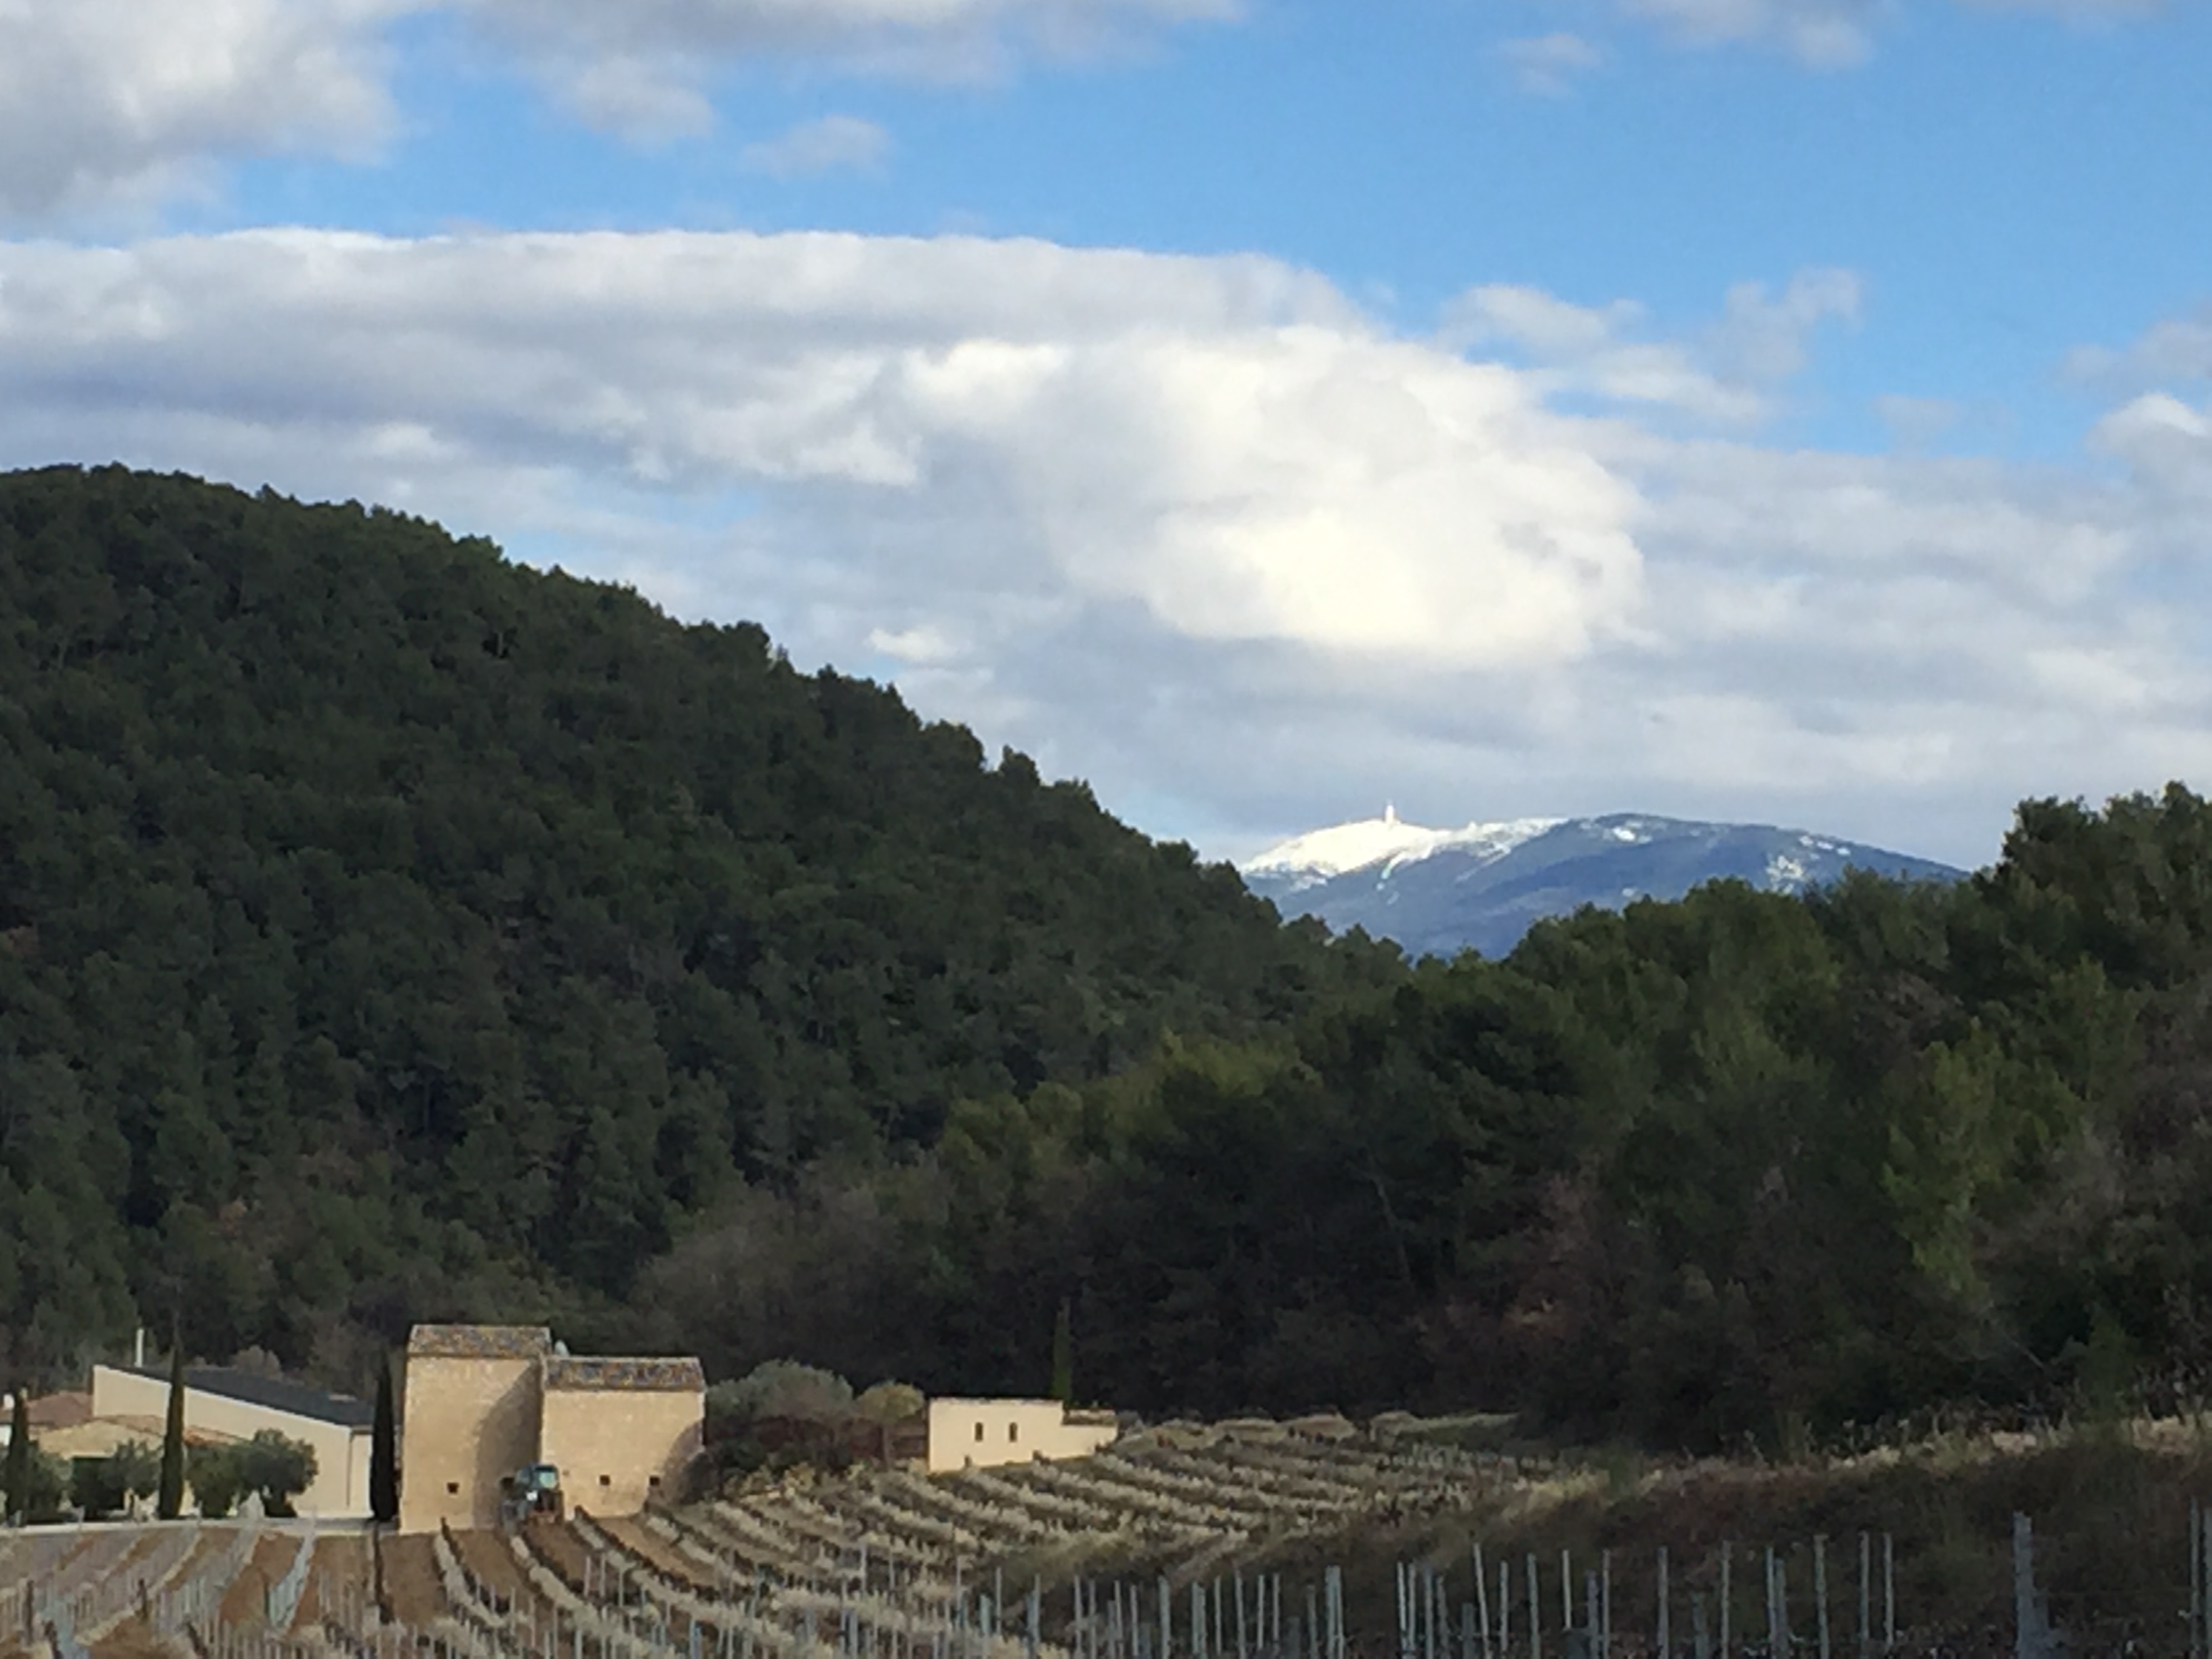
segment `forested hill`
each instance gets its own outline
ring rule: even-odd
[[[0,477],[0,1319],[15,1370],[55,1365],[144,1320],[213,1357],[253,1345],[340,1373],[410,1314],[508,1310],[622,1293],[683,1221],[744,1181],[778,1183],[825,1161],[857,1168],[937,1139],[952,1103],[1103,1078],[1151,1053],[1164,1031],[1236,1040],[1280,1024],[1323,992],[1398,972],[1389,953],[1327,946],[1317,927],[1284,930],[1231,872],[1125,829],[1078,783],[1045,784],[1019,754],[991,764],[964,728],[921,723],[888,690],[790,667],[758,627],[681,626],[629,591],[512,566],[492,547],[396,514],[255,497],[182,477],[60,469]]]
[[[0,477],[0,1371],[50,1377],[141,1318],[209,1359],[256,1347],[355,1387],[413,1317],[553,1318],[579,1343],[701,1353],[718,1377],[782,1354],[942,1392],[1042,1392],[1065,1308],[1081,1396],[1147,1411],[1521,1406],[1553,1422],[1670,1446],[1777,1443],[1941,1404],[2039,1410],[2203,1402],[2212,1377],[2212,806],[2180,787],[2108,804],[2027,803],[1996,866],[1955,884],[1850,878],[1800,898],[1733,883],[1539,924],[1506,960],[1425,961],[1278,921],[1232,874],[1119,826],[1088,797],[848,678],[793,672],[757,628],[684,628],[623,591],[528,571],[416,520],[109,471]]]

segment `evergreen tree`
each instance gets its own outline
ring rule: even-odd
[[[398,1521],[400,1480],[391,1364],[387,1357],[380,1360],[374,1402],[372,1436],[372,1457],[369,1478],[372,1517],[386,1525]]]
[[[1053,1339],[1051,1397],[1066,1406],[1073,1401],[1073,1351],[1071,1310],[1068,1299],[1063,1298],[1058,1307]]]
[[[15,1391],[10,1425],[10,1439],[4,1468],[4,1480],[0,1480],[0,1521],[21,1518],[27,1511],[30,1464],[32,1448],[27,1389],[20,1387]]]
[[[172,1365],[157,1500],[157,1519],[175,1520],[182,1512],[185,1469],[185,1386],[184,1346],[180,1339],[172,1342]]]

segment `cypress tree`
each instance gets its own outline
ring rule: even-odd
[[[157,1502],[157,1517],[165,1520],[177,1519],[182,1512],[185,1480],[185,1390],[184,1347],[180,1339],[173,1340],[170,1389],[164,1435]]]
[[[1073,1397],[1073,1364],[1071,1312],[1068,1301],[1064,1298],[1058,1310],[1053,1340],[1051,1397],[1065,1405],[1072,1404]]]
[[[26,1510],[31,1449],[31,1440],[27,1389],[20,1387],[15,1391],[10,1427],[10,1438],[0,1489],[4,1487],[4,1501],[0,1501],[0,1519],[18,1517]]]
[[[399,1473],[391,1366],[388,1358],[380,1360],[374,1411],[369,1489],[373,1520],[387,1524],[397,1522],[399,1506]]]

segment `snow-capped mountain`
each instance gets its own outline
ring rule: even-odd
[[[1340,932],[1356,926],[1396,940],[1413,954],[1450,954],[1471,946],[1492,957],[1509,952],[1533,922],[1589,904],[1617,908],[1638,897],[1677,898],[1704,882],[1733,877],[1771,891],[1799,892],[1857,867],[1913,879],[1956,880],[1962,872],[1936,862],[1811,832],[1765,826],[1694,822],[1639,814],[1568,819],[1519,819],[1439,831],[1407,823],[1387,809],[1383,817],[1310,831],[1267,850],[1242,866],[1247,884],[1287,915],[1314,915]]]

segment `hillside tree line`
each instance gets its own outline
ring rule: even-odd
[[[784,1356],[939,1390],[1074,1393],[1147,1411],[1514,1406],[1559,1426],[1670,1444],[1780,1443],[1942,1404],[2057,1410],[2115,1390],[2195,1400],[2212,1354],[2212,811],[2182,787],[2106,805],[2027,802],[1994,866],[1948,888],[1856,877],[1802,900],[1730,884],[1540,925],[1507,960],[1407,963],[1392,946],[1281,921],[1229,871],[1118,824],[1091,797],[860,680],[794,671],[757,627],[679,624],[626,590],[525,569],[417,520],[123,471],[47,469],[0,482],[0,1367],[51,1381],[145,1322],[216,1359],[252,1348],[356,1388],[416,1318],[553,1319],[581,1343],[701,1352],[719,1377]]]

